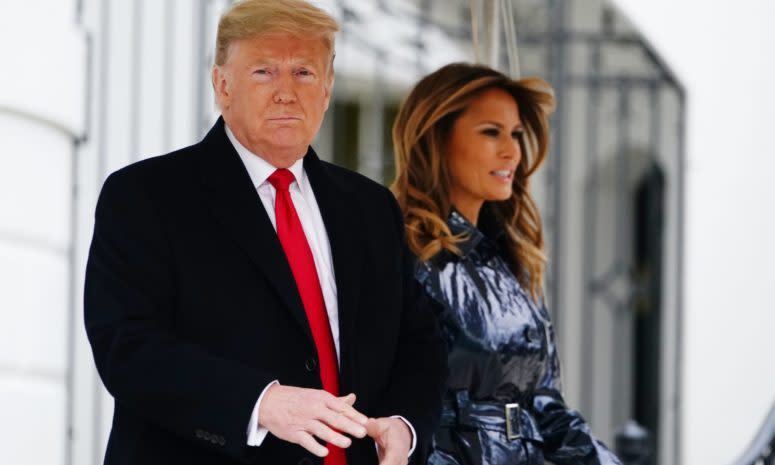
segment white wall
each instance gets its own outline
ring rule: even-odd
[[[74,141],[83,133],[86,41],[75,24],[75,1],[41,0],[37,2],[19,2],[14,14],[0,14],[0,54],[3,58],[0,85],[0,408],[3,420],[0,424],[0,464],[32,463],[61,464],[66,456],[68,377],[68,325],[71,320],[72,230]],[[31,29],[47,33],[36,35]]]
[[[770,25],[775,15],[775,3],[769,0],[740,0],[733,2],[699,0],[669,1],[615,0],[677,71],[689,91],[685,288],[682,430],[683,465],[723,464],[732,462],[747,446],[775,400],[775,355],[771,342],[775,328],[775,305],[772,292],[775,227],[772,203],[775,198],[775,150],[772,137],[775,114],[775,32]]]
[[[206,40],[198,29],[201,2],[189,0],[83,0],[82,27],[89,32],[94,44],[90,72],[91,93],[88,101],[90,116],[86,130],[90,137],[78,146],[75,168],[79,191],[73,215],[75,223],[73,297],[76,314],[74,319],[73,394],[71,401],[73,412],[73,437],[70,461],[73,465],[94,465],[102,463],[113,412],[113,402],[97,375],[82,321],[82,293],[87,256],[92,234],[94,209],[101,185],[108,174],[138,159],[161,154],[194,143],[201,137],[197,111],[199,82],[208,82],[207,68],[200,66],[200,40]],[[212,106],[212,99],[208,94],[202,104]]]

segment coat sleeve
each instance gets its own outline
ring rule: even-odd
[[[411,458],[412,463],[424,463],[428,452],[432,435],[438,424],[442,399],[447,373],[447,351],[439,331],[436,317],[431,303],[415,277],[415,258],[406,245],[403,218],[397,203],[391,194],[389,200],[392,211],[392,218],[401,242],[394,247],[401,253],[403,295],[401,313],[400,339],[397,345],[398,349],[391,375],[391,382],[379,403],[378,416],[400,415],[412,424],[417,435],[417,446]]]
[[[532,399],[532,410],[537,421],[540,432],[544,440],[544,455],[547,460],[557,465],[621,465],[619,459],[598,439],[591,432],[589,426],[579,412],[568,407],[561,394],[560,367],[554,331],[546,308],[542,305],[540,311],[543,321],[547,343],[547,360],[546,369]]]
[[[247,460],[250,452],[246,444],[246,430],[254,404],[263,388],[276,377],[231,360],[218,357],[201,347],[183,340],[172,331],[176,301],[176,285],[172,251],[160,218],[142,180],[136,172],[125,169],[111,175],[105,182],[97,204],[94,231],[87,264],[84,301],[85,327],[100,377],[117,404],[149,422],[197,445],[240,461]]]

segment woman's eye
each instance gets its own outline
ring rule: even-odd
[[[520,140],[523,136],[524,134],[524,130],[518,130],[520,131],[516,131],[512,132],[512,138],[516,140]]]
[[[493,128],[488,128],[490,129],[484,129],[482,132],[482,134],[493,137],[497,137],[500,133],[501,132],[497,129]]]

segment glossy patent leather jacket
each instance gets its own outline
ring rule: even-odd
[[[416,277],[430,297],[438,304],[441,328],[449,347],[449,377],[441,426],[435,434],[429,464],[543,465],[546,461],[556,464],[620,464],[619,460],[592,433],[580,414],[566,406],[561,395],[559,362],[550,318],[542,301],[536,302],[519,284],[501,250],[501,236],[485,233],[494,228],[485,206],[480,219],[481,232],[454,210],[447,221],[453,234],[465,234],[469,237],[459,245],[463,256],[443,252],[427,262],[418,263]],[[496,406],[518,402],[524,433],[511,439],[502,428],[494,427],[497,421],[503,422],[503,411]],[[468,401],[474,407],[479,419],[468,423],[462,420],[462,407],[468,411]],[[465,406],[457,406],[455,399],[463,399]]]

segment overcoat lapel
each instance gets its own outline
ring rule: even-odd
[[[277,291],[278,295],[314,346],[307,318],[289,265],[275,231],[245,168],[225,133],[223,121],[220,117],[201,144],[199,166],[209,206],[215,216]],[[353,369],[356,359],[351,345],[354,335],[363,265],[364,246],[362,217],[354,197],[356,193],[333,175],[329,166],[320,161],[311,147],[304,158],[304,167],[318,203],[330,243],[337,291],[340,343],[341,392],[345,394],[356,389]]]
[[[206,197],[213,214],[250,258],[257,268],[269,281],[311,342],[314,344],[306,315],[291,270],[276,233],[247,172],[236,151],[225,134],[223,119],[219,118],[215,125],[203,140],[199,166],[203,181],[207,191]]]
[[[313,190],[324,221],[330,244],[337,289],[340,338],[340,390],[342,394],[356,391],[356,377],[352,370],[355,366],[355,352],[351,345],[354,339],[355,324],[359,315],[358,308],[359,295],[361,287],[361,279],[364,272],[363,254],[365,246],[362,235],[364,230],[363,221],[352,187],[344,184],[332,174],[330,166],[320,161],[314,150],[310,148],[304,159],[304,167]]]

